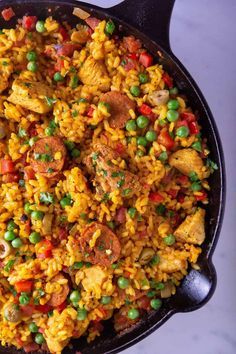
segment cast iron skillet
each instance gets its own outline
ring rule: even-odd
[[[219,234],[222,222],[225,199],[225,173],[223,153],[220,140],[216,126],[210,110],[201,92],[187,71],[171,51],[169,40],[169,23],[172,10],[175,0],[126,0],[121,4],[105,10],[101,8],[72,0],[65,1],[47,0],[40,1],[36,0],[3,0],[0,4],[0,11],[6,7],[12,7],[17,16],[7,23],[0,18],[0,27],[11,27],[15,25],[18,18],[21,18],[24,14],[35,15],[42,19],[50,15],[61,21],[66,20],[74,26],[78,22],[78,18],[72,15],[73,8],[78,6],[99,18],[113,18],[116,24],[120,24],[123,32],[134,35],[142,40],[148,50],[155,55],[160,51],[163,55],[159,59],[166,69],[174,78],[180,90],[186,94],[193,109],[198,111],[203,129],[203,134],[207,137],[212,159],[216,162],[219,168],[210,178],[211,191],[209,195],[209,204],[207,208],[206,233],[206,240],[202,246],[203,251],[199,259],[200,271],[191,269],[178,288],[176,295],[166,300],[161,310],[148,314],[135,327],[120,335],[115,334],[109,321],[105,321],[105,329],[100,337],[89,345],[84,338],[72,341],[73,348],[66,348],[63,353],[70,354],[80,351],[84,354],[116,353],[136,343],[159,327],[175,313],[192,311],[201,307],[211,298],[216,286],[216,273],[211,259]],[[20,353],[14,348],[0,348],[0,353]]]

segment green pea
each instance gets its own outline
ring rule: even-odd
[[[80,156],[80,150],[76,148],[74,148],[71,152],[71,156],[74,158],[76,158]]]
[[[44,343],[45,341],[44,337],[41,333],[37,333],[35,336],[35,342],[40,345]]]
[[[148,298],[149,296],[150,298],[155,296],[157,292],[154,290],[152,290],[148,292],[147,294]]]
[[[30,214],[32,212],[31,205],[28,201],[24,206],[24,211],[28,214]]]
[[[197,182],[199,179],[197,173],[194,171],[190,171],[188,176],[191,182]]]
[[[83,267],[84,263],[81,261],[79,262],[75,262],[72,267],[74,268],[72,269],[81,269]]]
[[[162,162],[164,163],[168,158],[168,155],[166,151],[164,151],[159,155],[158,159]]]
[[[128,120],[126,123],[126,130],[129,131],[134,131],[138,128],[137,127],[135,120]]]
[[[164,204],[160,204],[156,206],[155,210],[158,215],[164,215],[164,214],[166,210],[166,208]]]
[[[139,157],[143,157],[145,154],[146,153],[142,150],[138,149],[136,153],[137,156]]]
[[[169,90],[170,95],[177,95],[178,93],[178,88],[176,87],[174,87]]]
[[[137,211],[137,209],[133,207],[132,207],[128,209],[128,213],[131,218],[134,218]]]
[[[176,135],[181,138],[183,138],[188,137],[189,133],[189,128],[185,126],[183,126],[179,127],[176,131]]]
[[[164,238],[163,240],[166,245],[170,246],[174,244],[176,240],[175,241],[175,236],[172,234],[167,235],[169,236],[164,237]]]
[[[64,81],[64,77],[62,76],[60,72],[56,72],[53,77],[54,81],[59,82]]]
[[[127,278],[123,277],[119,277],[117,283],[119,287],[119,288],[124,289],[126,289],[129,285],[129,280]]]
[[[170,100],[169,101],[167,104],[168,109],[171,110],[177,110],[179,108],[179,104],[178,100],[174,99]]]
[[[130,92],[134,97],[138,97],[139,96],[141,92],[139,87],[137,86],[131,86],[130,88]]]
[[[111,296],[102,296],[101,300],[101,304],[106,305],[110,303],[111,301]]]
[[[79,77],[77,75],[73,75],[70,80],[69,84],[70,88],[74,89],[77,88],[79,81]]]
[[[173,110],[168,110],[167,113],[167,118],[169,122],[174,122],[178,119],[179,115],[179,113],[177,111]]]
[[[143,84],[147,83],[148,81],[148,75],[145,73],[141,73],[138,75],[140,83]]]
[[[19,296],[19,301],[21,305],[27,305],[30,301],[30,299],[28,295],[26,294],[28,293],[21,293],[20,298]]]
[[[37,55],[35,51],[31,51],[27,53],[26,57],[28,61],[36,61],[37,57]]]
[[[52,136],[54,133],[54,128],[50,127],[47,127],[45,130],[45,134],[48,136]]]
[[[142,128],[146,128],[149,124],[149,120],[146,116],[142,115],[138,117],[136,121],[137,122],[137,126],[142,129]]]
[[[87,310],[83,308],[79,309],[77,311],[77,320],[82,321],[86,319],[87,315]]]
[[[20,248],[23,244],[22,240],[19,238],[15,238],[11,243],[13,248]]]
[[[159,299],[152,299],[150,303],[151,306],[154,310],[158,310],[162,305],[162,301]]]
[[[71,302],[77,303],[81,298],[80,294],[78,290],[73,290],[75,291],[72,291],[69,298]]]
[[[36,72],[38,68],[37,63],[33,61],[29,61],[31,62],[28,62],[27,66],[27,70],[32,72]]]
[[[4,234],[4,239],[7,241],[11,241],[15,239],[16,237],[16,233],[15,235],[14,231],[6,231]]]
[[[202,149],[201,142],[199,141],[195,142],[190,146],[193,148],[193,149],[199,152],[202,152]]]
[[[42,220],[45,214],[44,212],[38,210],[34,210],[33,212],[32,210],[31,217],[33,220]]]
[[[111,20],[109,20],[106,24],[105,29],[105,33],[108,35],[112,35],[115,30],[115,25],[113,21]]]
[[[199,191],[202,189],[201,183],[199,182],[193,182],[191,186],[191,188],[194,192]]]
[[[13,231],[18,227],[13,220],[10,220],[7,225],[7,230],[9,231]]]
[[[157,135],[155,131],[148,131],[145,136],[147,140],[147,141],[152,142],[156,140],[157,139]]]
[[[151,266],[155,266],[155,265],[159,264],[160,260],[160,256],[157,254],[153,256],[149,263]]]
[[[139,313],[138,309],[134,308],[130,308],[132,309],[129,309],[128,314],[128,318],[132,320],[134,320],[138,318],[140,314]]]
[[[37,333],[39,328],[33,321],[32,323],[30,323],[28,327],[31,333]]]
[[[71,198],[67,197],[65,197],[61,199],[60,204],[62,208],[66,208],[64,207],[71,205]]]
[[[36,22],[36,31],[40,33],[42,33],[46,31],[45,24],[45,22],[41,20],[40,20]]]
[[[137,144],[141,146],[144,146],[145,147],[148,143],[146,138],[144,137],[137,137]]]
[[[38,244],[36,243],[40,242],[41,238],[41,235],[37,232],[32,232],[29,237],[30,242],[33,244]]]
[[[72,151],[75,147],[75,143],[71,141],[65,141],[64,143],[69,151]]]

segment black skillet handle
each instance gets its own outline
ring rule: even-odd
[[[124,0],[123,2],[106,10],[112,15],[135,27],[145,34],[150,38],[159,44],[168,51],[171,51],[170,47],[169,36],[169,28],[171,15],[175,0]]]

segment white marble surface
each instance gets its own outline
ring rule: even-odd
[[[189,70],[203,92],[211,108],[219,129],[223,144],[226,162],[227,174],[227,198],[225,216],[221,234],[213,259],[218,275],[218,284],[214,296],[206,306],[199,310],[191,313],[175,315],[163,326],[143,341],[125,351],[124,354],[236,354],[236,236],[236,184],[235,180],[236,172],[236,44],[236,0],[176,0],[171,23],[171,44],[173,51]],[[107,6],[119,2],[115,0],[108,1],[94,0],[94,4]]]

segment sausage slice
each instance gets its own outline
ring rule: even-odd
[[[62,287],[62,291],[59,293],[54,293],[52,294],[50,300],[46,303],[51,306],[56,307],[62,304],[66,299],[69,293],[69,288],[68,284],[63,284]],[[52,282],[57,282],[58,280],[65,279],[62,274],[57,274],[52,280]]]
[[[82,235],[79,240],[81,252],[85,255],[86,259],[93,264],[98,264],[107,267],[116,262],[119,257],[121,249],[120,243],[117,237],[108,227],[98,223],[93,223],[85,229]]]
[[[34,171],[48,178],[52,178],[56,176],[63,168],[65,160],[66,154],[66,150],[64,145],[60,138],[56,137],[46,137],[39,140],[34,144],[32,149],[30,153],[30,163]]]
[[[126,123],[130,118],[129,109],[135,110],[135,102],[128,98],[125,94],[115,91],[111,91],[106,93],[101,96],[101,101],[109,104],[111,108],[111,116],[109,119],[109,123],[112,128],[120,128],[118,129],[124,128]]]

